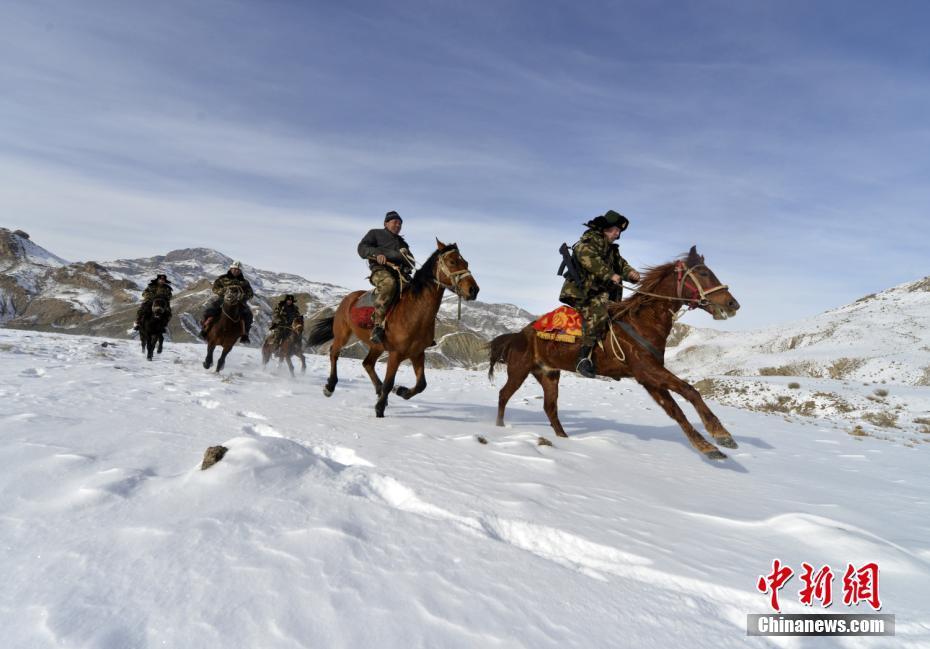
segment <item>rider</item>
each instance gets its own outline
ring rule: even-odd
[[[249,282],[243,275],[241,269],[241,262],[235,260],[230,266],[227,272],[216,279],[213,284],[212,292],[217,296],[205,309],[200,337],[206,338],[208,330],[213,320],[221,311],[226,290],[237,286],[243,290],[243,298],[240,304],[240,316],[244,319],[245,331],[241,337],[241,342],[249,342],[248,334],[253,322],[253,315],[246,303],[255,295]]]
[[[295,318],[300,315],[299,309],[295,303],[295,295],[288,294],[277,304],[274,310],[272,319],[271,328],[273,332],[273,338],[272,340],[275,345],[280,345],[287,335]]]
[[[402,225],[402,219],[396,211],[390,211],[385,215],[384,227],[370,230],[359,243],[357,250],[360,257],[368,261],[371,272],[369,280],[375,288],[373,321],[374,325],[370,338],[375,344],[382,343],[384,335],[384,321],[386,313],[399,295],[401,282],[409,282],[415,261],[405,240],[399,235]]]
[[[605,214],[597,217],[586,223],[587,229],[573,248],[573,257],[580,276],[580,286],[567,278],[561,290],[560,301],[575,308],[583,319],[581,346],[576,364],[576,371],[584,377],[592,378],[596,375],[592,354],[593,348],[604,334],[608,319],[608,304],[612,292],[620,287],[622,280],[638,282],[641,275],[619,254],[619,247],[615,242],[630,223],[627,218],[615,211],[609,209]]]
[[[155,299],[163,299],[165,302],[166,317],[165,324],[171,319],[170,301],[172,296],[172,288],[166,274],[158,274],[147,286],[143,291],[142,296],[142,303],[138,309],[133,329],[134,331],[138,331],[143,316],[151,312],[152,304]]]

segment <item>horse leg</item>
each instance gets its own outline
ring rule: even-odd
[[[738,448],[737,444],[730,434],[706,404],[698,391],[692,386],[663,367],[658,366],[661,386],[679,394],[694,407],[706,429],[713,437],[717,443],[724,447],[733,449]]]
[[[157,345],[157,353],[160,354],[162,353],[163,349],[164,336],[162,332],[158,334]]]
[[[385,376],[380,395],[375,407],[376,413],[376,417],[382,418],[388,401],[388,397],[393,389],[397,370],[402,360],[400,354],[396,352],[391,352],[388,358]]]
[[[298,353],[301,363],[301,372],[304,373],[306,372],[306,366],[307,368],[305,356],[302,351],[299,351]]]
[[[504,427],[504,414],[506,406],[509,400],[518,389],[522,386],[528,375],[530,370],[529,366],[524,363],[517,363],[518,359],[513,358],[509,358],[506,366],[508,379],[499,392],[498,410],[497,414],[496,425],[500,427]]]
[[[376,395],[380,396],[382,388],[382,381],[378,376],[375,367],[376,367],[376,363],[382,352],[371,347],[362,363],[363,367],[368,375],[374,387]]]
[[[643,385],[650,395],[665,411],[669,416],[677,422],[694,448],[708,458],[713,460],[726,459],[726,455],[705,439],[698,431],[694,429],[681,409],[671,396],[670,392],[666,389],[652,386]]]
[[[284,356],[285,360],[291,376],[294,379],[295,375],[293,364],[291,360],[291,352],[289,348],[285,351]]]
[[[338,382],[337,369],[337,365],[339,354],[351,335],[351,330],[344,320],[344,318],[338,317],[339,313],[337,311],[337,316],[333,323],[333,333],[334,335],[330,351],[331,372],[323,391],[324,395],[328,397],[332,395]]]
[[[265,370],[270,359],[272,354],[271,347],[268,343],[264,343],[262,347],[262,366]]]
[[[210,369],[213,364],[213,356],[214,350],[216,346],[215,343],[208,343],[207,354],[202,366],[206,369]]]
[[[541,384],[544,394],[544,410],[549,420],[550,424],[557,436],[562,437],[568,437],[565,432],[558,417],[558,410],[557,405],[560,374],[559,370],[552,370],[534,369],[532,373],[534,377]]]
[[[398,386],[394,391],[397,395],[407,400],[424,391],[427,385],[425,377],[425,352],[421,352],[410,360],[414,368],[416,377],[416,384],[412,390],[403,386]]]
[[[221,371],[225,365],[225,361],[228,354],[231,350],[234,344],[234,343],[228,346],[223,346],[223,351],[220,357],[217,362],[216,371],[217,373]]]

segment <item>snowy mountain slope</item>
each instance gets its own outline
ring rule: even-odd
[[[237,346],[223,376],[199,368],[203,346],[172,344],[150,364],[134,343],[2,329],[0,336],[0,568],[0,620],[5,646],[37,648],[67,646],[108,648],[159,646],[238,647],[559,647],[930,647],[930,525],[925,443],[911,448],[848,435],[843,426],[795,424],[774,416],[711,405],[741,445],[723,464],[706,462],[688,446],[679,430],[636,384],[564,378],[560,407],[571,438],[554,439],[542,413],[539,387],[529,382],[511,401],[507,429],[493,427],[497,390],[480,372],[429,371],[429,389],[411,401],[392,399],[386,419],[374,418],[372,388],[357,363],[344,360],[339,387],[331,400],[321,394],[326,359],[312,356],[307,375],[291,381],[284,373],[260,372],[257,351]],[[879,562],[883,612],[897,615],[896,638],[746,638],[745,615],[768,611],[768,597],[754,588],[775,557],[799,571],[801,561],[842,571],[847,563]],[[217,444],[230,448],[225,459],[205,473],[197,469],[205,447]],[[800,612],[797,576],[780,593],[784,612]],[[830,613],[864,612],[835,601]],[[536,446],[537,435],[553,438],[555,447]],[[410,382],[413,372],[405,365],[399,382]]]
[[[677,347],[669,349],[667,361],[669,368],[697,383],[702,392],[731,405],[785,414],[844,419],[850,426],[859,425],[869,434],[913,440],[913,436],[930,430],[930,407],[915,386],[930,386],[930,277],[906,283],[803,321],[750,332],[724,332],[695,328],[689,329]]]
[[[24,309],[26,305],[39,290],[39,280],[50,271],[61,267],[69,263],[32,242],[28,234],[20,230],[13,231],[0,227],[0,324],[13,318]]]

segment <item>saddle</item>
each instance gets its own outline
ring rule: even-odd
[[[569,343],[574,343],[582,334],[582,317],[574,308],[567,306],[561,306],[556,309],[545,314],[532,323],[537,336],[543,339]]]
[[[358,298],[350,309],[350,317],[353,323],[364,329],[371,329],[374,327],[373,316],[375,310],[374,303],[375,294],[374,289],[368,291]],[[389,309],[385,317],[385,321],[393,309],[393,304]]]

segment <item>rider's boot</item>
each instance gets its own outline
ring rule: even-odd
[[[592,357],[593,345],[583,345],[579,351],[579,352],[576,364],[576,371],[582,376],[588,378],[595,378],[596,374],[594,362]]]

